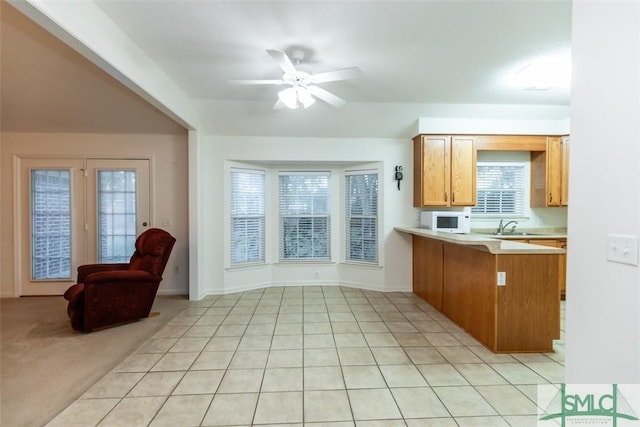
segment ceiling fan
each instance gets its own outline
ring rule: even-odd
[[[296,68],[302,61],[305,55],[303,50],[296,50],[291,53],[291,58],[283,51],[269,48],[266,52],[275,60],[284,72],[283,78],[276,80],[230,80],[229,84],[240,85],[288,85],[289,87],[279,92],[278,99],[273,108],[280,109],[285,107],[295,109],[301,106],[307,108],[313,104],[317,98],[335,107],[341,107],[346,104],[345,100],[316,85],[322,83],[360,78],[362,77],[362,71],[356,67],[312,74],[301,71]]]

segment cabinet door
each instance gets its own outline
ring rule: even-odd
[[[568,191],[569,169],[569,153],[570,137],[566,136],[561,138],[562,152],[562,158],[561,181],[561,206],[568,206]]]
[[[415,165],[419,167],[414,185],[419,185],[418,193],[421,199],[413,201],[415,206],[449,206],[450,202],[450,152],[451,138],[448,136],[422,136],[414,142],[419,145],[415,151],[415,154],[420,156],[419,161],[415,161]]]
[[[546,178],[547,206],[561,206],[562,186],[562,139],[559,137],[549,137],[547,141]]]
[[[443,243],[439,241],[414,235],[413,238],[413,292],[422,298],[436,309],[442,312],[443,288]]]
[[[560,256],[559,265],[560,285],[559,283],[560,293],[561,300],[565,300],[566,292],[566,262],[567,258],[565,253]],[[566,251],[567,249],[567,244],[566,240],[558,241],[558,246]]]
[[[475,143],[474,137],[458,137],[452,137],[451,146],[451,206],[475,206],[476,202],[476,165],[477,161]]]

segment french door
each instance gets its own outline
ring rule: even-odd
[[[18,244],[17,279],[19,295],[60,295],[75,282],[77,266],[88,263],[103,263],[126,262],[133,252],[135,239],[144,229],[149,227],[150,201],[149,160],[109,159],[29,159],[20,159],[18,191],[19,197]]]

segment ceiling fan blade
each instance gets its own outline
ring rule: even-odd
[[[345,105],[346,101],[327,91],[317,86],[312,85],[307,87],[310,93],[320,99],[335,107],[341,107]]]
[[[282,70],[286,73],[292,74],[296,72],[296,68],[290,59],[285,52],[278,50],[272,49],[268,49],[267,52],[278,64]]]
[[[279,110],[285,108],[285,105],[279,98],[275,104],[274,103],[273,109],[275,110]]]
[[[277,85],[284,84],[286,83],[282,80],[228,80],[229,84],[234,85]]]
[[[361,70],[357,67],[349,68],[314,74],[312,76],[314,82],[317,83],[331,82],[334,81],[355,79],[362,78],[363,74]]]

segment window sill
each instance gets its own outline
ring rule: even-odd
[[[340,265],[343,266],[347,267],[363,269],[378,270],[382,270],[383,266],[379,264],[369,264],[365,263],[349,262],[341,262]]]
[[[257,269],[267,267],[269,264],[262,262],[258,263],[250,263],[234,266],[230,266],[225,268],[226,271],[239,271]]]

